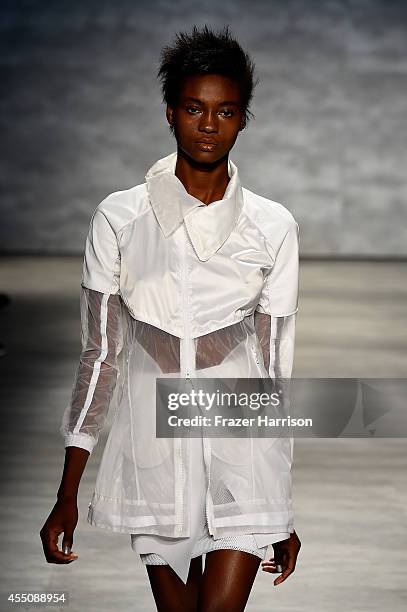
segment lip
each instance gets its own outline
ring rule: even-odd
[[[196,143],[198,149],[203,152],[212,152],[216,149],[217,145],[217,143],[212,143],[204,141],[199,141]]]
[[[195,141],[199,144],[217,145],[217,142],[212,140],[206,139],[202,139],[198,141]]]

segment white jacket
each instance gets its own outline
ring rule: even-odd
[[[291,376],[294,351],[295,320],[298,307],[298,224],[286,208],[241,186],[236,165],[229,158],[228,169],[230,179],[223,199],[206,205],[188,193],[175,174],[176,152],[157,161],[146,174],[146,182],[108,196],[94,210],[86,240],[81,287],[82,350],[71,400],[65,409],[61,430],[66,446],[77,446],[92,451],[105,421],[113,391],[117,391],[118,407],[105,447],[88,513],[88,523],[115,531],[177,537],[189,536],[189,438],[155,438],[155,385],[157,377],[196,377],[239,378]],[[291,478],[293,438],[204,438],[205,460],[209,476],[206,503],[208,525],[215,538],[236,534],[293,532]]]

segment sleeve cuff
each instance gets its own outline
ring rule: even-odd
[[[258,304],[254,310],[264,314],[268,314],[269,316],[276,317],[287,317],[296,314],[299,309],[298,305],[294,310],[289,311],[277,312],[271,312],[270,309]]]
[[[64,442],[65,448],[69,446],[75,446],[87,450],[91,453],[96,443],[93,437],[85,434],[66,434],[64,437]]]

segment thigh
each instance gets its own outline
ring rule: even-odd
[[[191,560],[187,583],[185,584],[172,568],[168,565],[145,565],[158,612],[178,612],[181,610],[187,612],[196,612],[201,578],[202,576],[202,557],[200,556]]]
[[[199,612],[216,612],[220,611],[239,612],[244,610],[256,575],[261,562],[261,558],[251,553],[229,549],[218,549],[206,554],[205,568],[202,577],[199,595],[199,603],[198,608]]]

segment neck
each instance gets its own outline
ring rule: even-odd
[[[230,179],[228,172],[228,157],[227,155],[213,163],[208,163],[204,164],[197,162],[187,155],[178,147],[177,150],[177,160],[175,170],[175,174],[182,183],[189,194],[206,204],[222,199]]]

